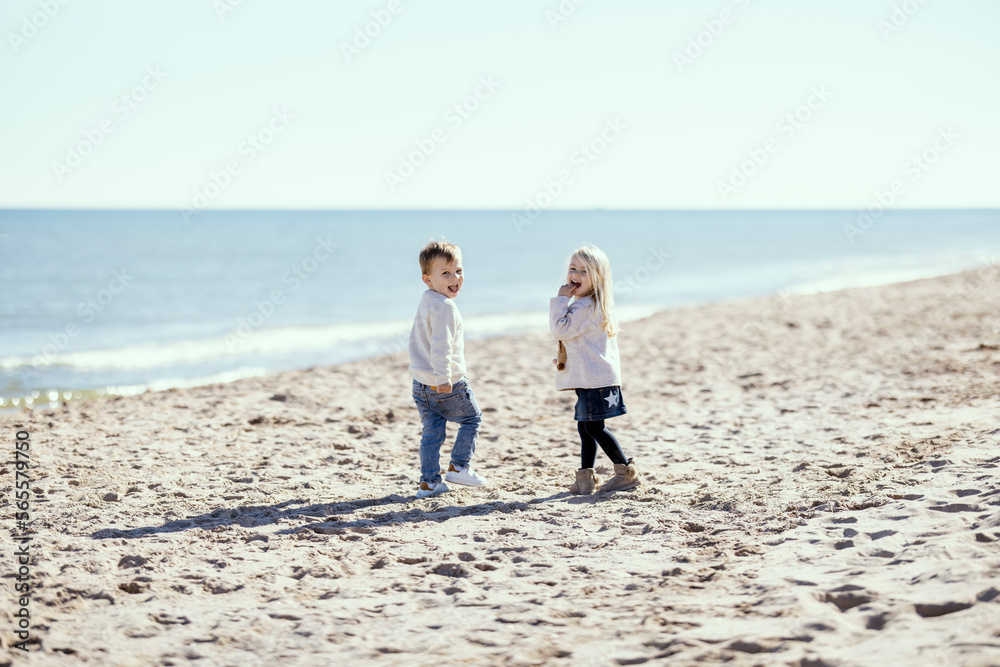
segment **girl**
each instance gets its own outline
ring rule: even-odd
[[[567,281],[550,303],[550,327],[553,335],[559,342],[559,358],[555,361],[557,368],[556,385],[558,390],[575,390],[578,397],[575,414],[581,441],[581,467],[570,490],[573,494],[590,495],[600,482],[594,471],[598,444],[614,463],[615,475],[599,489],[604,492],[632,489],[640,485],[638,470],[632,459],[627,459],[617,439],[605,426],[605,420],[627,413],[622,395],[619,351],[616,336],[620,330],[615,316],[610,264],[606,255],[593,245],[576,249],[570,258]]]

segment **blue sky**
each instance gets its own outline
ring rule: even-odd
[[[992,0],[839,0],[836,4],[790,0],[633,0],[513,0],[503,3],[389,0],[375,2],[191,0],[150,1],[6,0],[0,8],[0,82],[6,98],[0,109],[0,207],[218,208],[734,208],[866,208],[882,198],[901,208],[1000,207],[1000,72],[1000,5]]]

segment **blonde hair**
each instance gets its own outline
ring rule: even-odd
[[[460,261],[462,257],[461,251],[459,247],[446,241],[439,241],[431,240],[421,251],[419,257],[419,261],[421,269],[423,275],[430,275],[433,260],[439,257],[443,258],[448,263],[455,261]]]
[[[604,329],[610,338],[620,333],[621,329],[616,316],[613,289],[612,272],[609,259],[603,251],[592,245],[578,247],[570,256],[568,263],[572,263],[574,257],[578,258],[587,271],[592,283],[595,306],[599,308],[604,320]]]

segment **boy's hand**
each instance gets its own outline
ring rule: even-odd
[[[558,292],[558,296],[562,296],[569,297],[573,296],[574,292],[576,291],[576,287],[570,284],[565,284],[560,288]]]
[[[448,393],[452,393],[453,386],[449,383],[444,384],[437,385],[437,393],[441,394]]]

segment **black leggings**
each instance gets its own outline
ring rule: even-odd
[[[596,462],[598,444],[611,460],[614,463],[623,465],[627,464],[627,460],[618,441],[612,433],[606,428],[604,419],[599,421],[584,421],[578,422],[578,429],[581,439],[581,469],[594,468]]]

